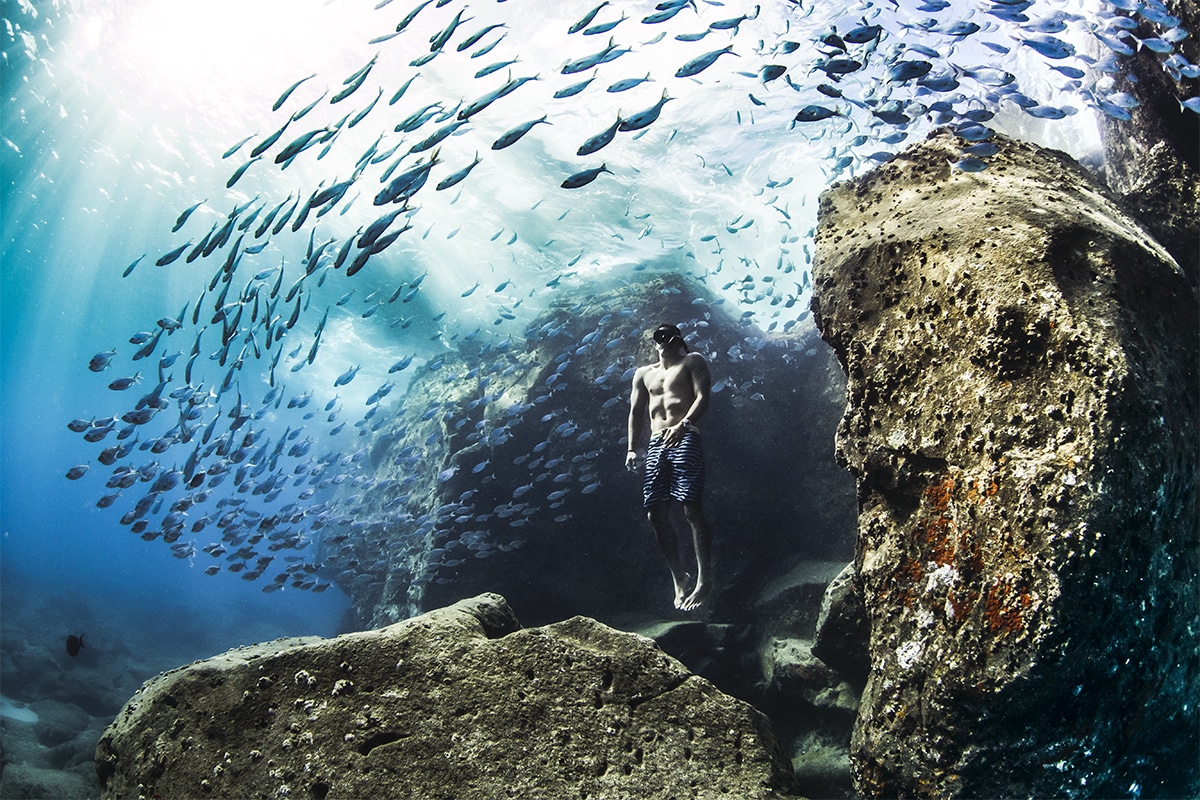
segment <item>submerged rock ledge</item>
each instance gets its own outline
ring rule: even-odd
[[[378,630],[321,638],[290,639],[243,648],[172,671],[148,681],[119,714],[97,747],[97,768],[105,798],[163,797],[468,798],[765,798],[794,796],[791,769],[764,716],[745,703],[723,694],[646,639],[580,616],[540,628],[522,629],[502,596],[486,594]]]
[[[941,133],[859,179],[838,185],[822,195],[813,307],[820,333],[834,348],[848,376],[848,406],[838,432],[838,456],[857,478],[859,511],[855,577],[869,629],[870,669],[850,750],[856,788],[863,796],[1195,796],[1200,672],[1197,654],[1197,298],[1174,259],[1090,176],[1064,154],[1004,139],[986,171],[972,175],[950,169],[959,151],[955,137]]]

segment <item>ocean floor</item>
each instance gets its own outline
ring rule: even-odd
[[[63,800],[99,797],[100,790],[94,767],[94,750],[103,731],[143,682],[159,673],[242,644],[307,633],[332,636],[332,631],[287,630],[279,624],[256,616],[250,607],[209,608],[205,613],[163,596],[96,599],[96,595],[68,586],[50,591],[43,583],[20,578],[6,571],[0,591],[0,798]],[[84,647],[73,657],[67,652],[66,637],[83,634]]]

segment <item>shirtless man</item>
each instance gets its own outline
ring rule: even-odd
[[[628,431],[627,470],[636,471],[639,460],[637,448],[644,435],[647,418],[650,425],[650,441],[646,452],[643,485],[644,506],[670,570],[674,585],[676,609],[688,611],[698,608],[712,589],[710,570],[711,532],[701,506],[704,473],[701,441],[695,423],[708,407],[711,381],[707,363],[701,355],[689,351],[680,331],[675,325],[663,324],[651,335],[659,357],[658,362],[638,368],[633,376]],[[681,567],[676,534],[670,519],[671,499],[679,500],[692,533],[696,564],[696,582],[689,593],[690,574]]]

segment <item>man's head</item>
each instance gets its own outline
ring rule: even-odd
[[[654,342],[665,350],[670,350],[675,348],[682,347],[686,353],[688,348],[680,330],[677,326],[670,324],[662,324],[652,332],[652,338]]]

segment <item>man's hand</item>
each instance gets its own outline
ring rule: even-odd
[[[681,421],[681,422],[666,429],[664,433],[663,441],[665,446],[669,448],[679,444],[682,440],[684,433],[688,430],[689,426]]]
[[[639,457],[637,453],[631,450],[627,452],[625,466],[627,470],[633,472],[637,470]]]

